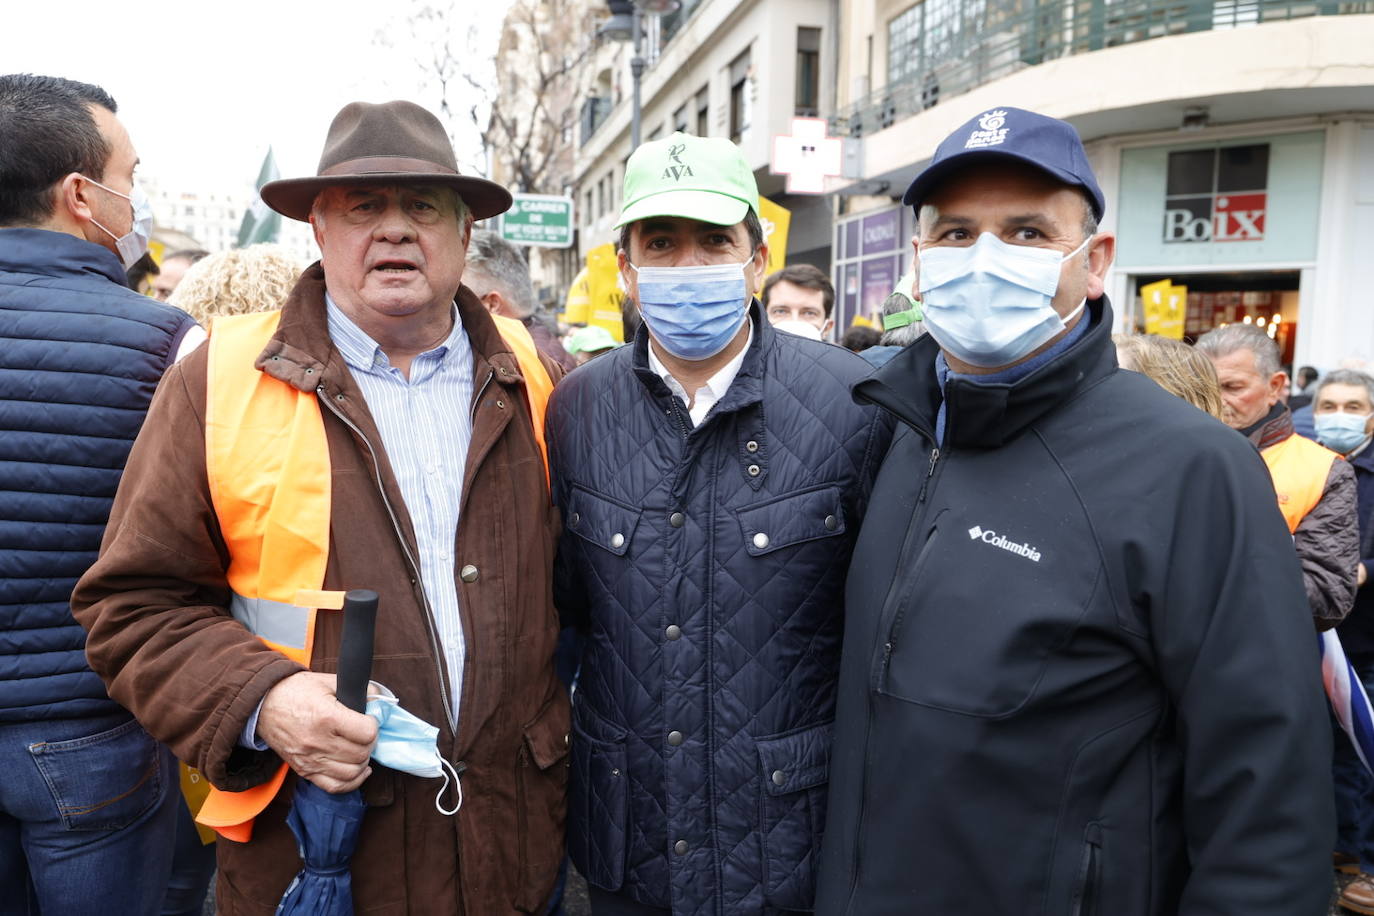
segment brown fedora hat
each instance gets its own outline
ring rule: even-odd
[[[478,220],[504,213],[513,204],[510,192],[497,183],[459,174],[451,144],[439,120],[426,109],[407,101],[399,100],[378,104],[354,102],[341,109],[330,125],[316,177],[274,180],[260,189],[262,200],[274,210],[294,220],[307,221],[315,197],[324,188],[334,186],[382,185],[441,185],[455,188]]]

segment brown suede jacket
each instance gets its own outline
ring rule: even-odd
[[[327,333],[323,272],[317,263],[302,276],[285,307],[279,328],[255,367],[308,392],[319,389],[331,463],[333,504],[326,589],[372,588],[381,595],[372,679],[393,689],[408,710],[440,728],[439,751],[462,772],[464,805],[454,818],[434,810],[439,783],[377,766],[362,789],[368,806],[351,870],[357,912],[496,915],[539,911],[551,892],[563,851],[569,705],[552,665],[558,626],[549,582],[558,523],[530,420],[519,365],[480,302],[464,287],[456,302],[472,345],[475,377],[471,432],[454,566],[477,568],[475,580],[457,582],[468,653],[456,736],[440,696],[446,669],[435,654],[428,607],[413,559],[418,553],[411,521],[364,398]],[[221,788],[238,791],[264,781],[280,762],[275,753],[250,751],[237,743],[248,719],[270,687],[300,666],[266,647],[228,615],[227,556],[208,490],[204,453],[207,351],[204,347],[166,373],[124,474],[99,559],[77,586],[72,609],[89,632],[88,658],[111,692],[154,735]],[[271,914],[301,863],[285,820],[295,783],[293,774],[243,844],[219,840],[218,906],[221,914]],[[320,612],[311,669],[336,671],[342,615]],[[563,373],[545,359],[555,381]]]

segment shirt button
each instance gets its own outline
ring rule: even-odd
[[[746,444],[746,450],[751,453],[757,452],[759,448],[759,443],[754,440],[749,440]]]
[[[573,512],[570,517],[570,526],[577,526],[580,521],[580,514],[576,512]]]
[[[681,512],[674,512],[670,515],[669,522],[673,528],[681,528],[685,523],[685,515]]]
[[[760,532],[755,534],[752,540],[753,545],[758,549],[763,549],[769,546],[770,541],[769,537],[766,533]]]
[[[828,515],[824,520],[824,525],[827,530],[834,531],[838,528],[838,519],[833,515]]]
[[[682,632],[681,627],[675,624],[667,626],[665,633],[667,639],[674,641],[680,639]]]
[[[687,854],[688,849],[688,843],[684,840],[678,840],[674,845],[674,852],[679,856]]]
[[[752,477],[757,477],[761,472],[760,466],[756,464],[752,464],[747,467],[747,474]]]
[[[618,549],[625,545],[625,537],[620,533],[615,533],[610,540],[610,546],[614,549]]]
[[[775,785],[780,787],[786,784],[787,778],[785,773],[781,770],[775,770],[771,775],[771,780]]]
[[[460,577],[464,582],[469,583],[475,582],[479,576],[479,572],[478,568],[470,564],[462,567],[460,573]]]
[[[505,405],[503,400],[499,399],[496,402],[496,406],[500,409],[504,409]]]
[[[668,744],[675,747],[681,745],[684,740],[683,734],[679,731],[674,730],[669,733],[667,737]]]

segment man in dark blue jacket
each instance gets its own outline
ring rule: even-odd
[[[1374,585],[1369,584],[1374,565],[1374,448],[1370,448],[1374,433],[1374,377],[1354,369],[1336,369],[1321,378],[1311,402],[1317,441],[1343,456],[1354,470],[1357,488],[1357,513],[1360,545],[1355,604],[1336,630],[1343,647],[1368,692],[1374,692]],[[1341,870],[1358,872],[1358,877],[1343,889],[1340,905],[1355,912],[1374,914],[1374,781],[1345,733],[1334,734],[1334,767],[1338,827],[1335,858]]]
[[[1327,851],[1333,831],[1328,726],[1317,649],[1298,564],[1264,464],[1246,440],[1138,374],[1117,370],[1104,284],[1115,240],[1097,228],[1105,204],[1076,132],[1064,122],[1008,107],[984,112],[945,139],[903,199],[918,208],[917,271],[927,334],[854,390],[896,416],[900,425],[876,482],[848,578],[844,647],[818,914],[1044,914],[1314,916],[1326,913],[1333,885]]]
[[[109,95],[94,86],[46,76],[0,75],[0,358],[0,773],[0,909],[81,915],[158,913],[168,886],[179,793],[175,761],[108,694],[84,660],[85,634],[72,617],[68,600],[75,582],[95,559],[123,466],[161,374],[200,332],[187,314],[136,294],[125,286],[124,270],[145,252],[150,219],[133,177],[137,156]]]
[[[565,526],[556,567],[555,599],[566,619],[584,631],[580,675],[575,695],[568,842],[573,860],[590,884],[595,914],[759,914],[811,909],[824,810],[843,609],[844,570],[891,427],[877,410],[855,406],[847,391],[870,367],[844,349],[772,330],[755,298],[767,261],[754,178],[740,151],[728,141],[678,135],[640,147],[627,163],[619,258],[623,278],[645,321],[634,341],[576,370],[556,389],[549,407],[548,433],[554,492]]]

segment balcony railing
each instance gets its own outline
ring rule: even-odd
[[[937,28],[925,28],[907,49],[891,49],[900,76],[829,118],[832,134],[858,137],[890,127],[897,121],[991,81],[1052,59],[1181,33],[1241,27],[1312,16],[1374,13],[1374,0],[1335,0],[1104,0],[954,0],[955,10],[946,10]]]

